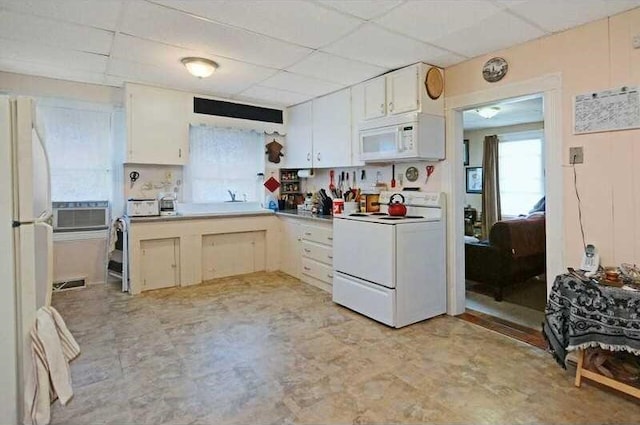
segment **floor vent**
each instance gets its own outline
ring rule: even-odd
[[[53,292],[62,291],[77,289],[86,288],[86,278],[81,278],[79,279],[71,280],[56,282],[53,283]]]

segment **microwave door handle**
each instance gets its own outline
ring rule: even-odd
[[[406,149],[403,142],[404,142],[402,135],[401,128],[397,126],[396,130],[397,150],[400,154],[400,152],[404,152]]]

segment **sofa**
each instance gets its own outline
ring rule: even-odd
[[[545,216],[543,212],[536,212],[528,216],[496,222],[490,229],[488,241],[465,242],[465,264],[466,279],[487,284],[495,288],[494,297],[497,301],[502,301],[504,288],[513,284],[525,281],[546,271],[545,250],[546,245],[545,224]]]

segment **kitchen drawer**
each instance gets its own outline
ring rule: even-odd
[[[332,298],[335,303],[342,305],[362,314],[375,320],[391,326],[396,326],[396,295],[395,290],[378,285],[337,272],[333,281]]]
[[[326,245],[333,245],[333,232],[331,228],[326,228],[314,226],[304,225],[302,227],[302,238],[305,240],[311,241]]]
[[[332,267],[318,262],[314,260],[308,258],[302,257],[302,273],[329,284],[332,284],[333,280],[333,271]]]
[[[302,254],[303,256],[331,266],[333,261],[333,251],[332,247],[318,244],[304,240],[302,243]]]

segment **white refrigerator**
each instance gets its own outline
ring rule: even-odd
[[[15,366],[0,368],[0,417],[16,422],[22,420],[24,382],[31,377],[30,343],[29,333],[35,321],[35,314],[38,308],[50,304],[53,278],[52,228],[49,222],[52,214],[51,203],[50,169],[46,150],[35,121],[35,104],[31,98],[0,96],[0,209],[1,227],[0,232],[0,249],[3,254],[0,261],[0,268],[3,276],[0,285],[0,338],[3,342],[0,349],[0,358]]]

